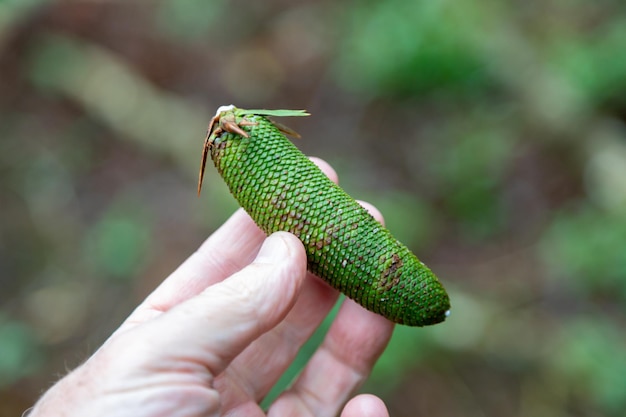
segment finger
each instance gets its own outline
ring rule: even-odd
[[[324,160],[320,158],[314,157],[309,157],[310,160],[322,170],[329,179],[335,183],[338,183],[338,176],[335,170]]]
[[[169,307],[196,295],[212,284],[219,282],[248,265],[256,256],[260,247],[266,236],[254,223],[248,214],[240,208],[202,244],[200,248],[163,282],[146,300],[153,305],[163,304],[165,310]]]
[[[208,287],[222,280],[245,267],[253,260],[266,236],[254,223],[243,209],[239,209],[203,243],[199,249],[184,262],[143,301],[127,319],[118,331],[124,331],[138,324],[156,317],[180,303],[200,293]]]
[[[172,307],[198,294],[209,286],[221,281],[227,277],[240,270],[253,260],[266,236],[243,209],[238,209],[231,217],[202,244],[200,248],[164,281],[131,315],[125,322],[119,330],[122,331],[153,318],[168,310]],[[315,163],[332,181],[337,182],[337,174],[329,164],[320,158],[311,157],[311,161]]]
[[[263,399],[294,360],[303,344],[308,340],[335,304],[339,293],[317,277],[307,272],[307,278],[302,288],[301,294],[296,303],[284,320],[271,330],[254,341],[243,351],[215,381],[215,387],[222,395],[221,399],[224,410],[228,410],[233,415],[245,414],[244,410],[252,404],[257,404]]]
[[[228,392],[232,394],[223,399],[227,409],[234,409],[242,406],[251,400],[255,402],[263,398],[275,384],[294,359],[302,345],[306,342],[335,305],[339,293],[318,277],[309,273],[300,297],[293,308],[285,319],[269,332],[258,339],[234,360],[224,374],[219,377],[216,383],[221,392]],[[358,202],[364,207],[379,221],[383,222],[382,216],[376,208],[367,202]],[[238,389],[231,389],[235,383],[241,385]]]
[[[384,225],[384,219],[381,213],[376,207],[369,203],[364,201],[358,200],[357,200],[361,206],[365,208],[374,218],[382,224]]]
[[[346,405],[340,416],[343,417],[389,417],[388,411],[383,401],[379,398],[370,394],[362,394],[351,399]]]
[[[388,343],[393,331],[393,323],[381,316],[366,310],[351,300],[346,300],[342,305],[336,319],[322,343],[292,387],[280,396],[270,410],[276,413],[271,415],[293,415],[306,410],[306,415],[317,416],[335,416],[348,399],[367,377],[376,361]]]
[[[196,376],[209,374],[215,376],[222,372],[229,362],[249,344],[284,318],[296,299],[305,277],[306,257],[302,243],[290,233],[278,232],[266,239],[256,259],[248,266],[227,279],[208,288],[198,295],[173,308],[156,319],[136,328],[133,333],[125,333],[136,337],[134,343],[128,343],[127,355],[136,354],[138,362],[154,367],[155,358],[163,369],[182,369]]]

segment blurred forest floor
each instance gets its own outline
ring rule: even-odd
[[[364,390],[383,396],[393,416],[622,416],[626,406],[626,4],[621,0],[480,1],[476,0],[301,1],[145,0],[136,2],[69,0],[0,0],[0,405],[0,417],[20,415],[56,379],[88,357],[143,298],[235,210],[236,204],[210,166],[201,199],[196,198],[195,181],[206,125],[219,105],[233,103],[242,108],[306,108],[313,116],[289,122],[304,138],[296,143],[305,153],[325,158],[335,167],[347,192],[380,208],[390,229],[439,275],[451,294],[453,314],[444,324],[424,329],[399,327]],[[324,325],[280,384],[294,375],[323,336]]]

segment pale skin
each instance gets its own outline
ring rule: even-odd
[[[382,400],[370,394],[353,395],[366,378],[391,337],[394,325],[384,318],[366,310],[350,300],[344,301],[327,335],[298,378],[264,411],[259,404],[295,357],[298,351],[329,312],[338,297],[338,293],[306,270],[306,256],[301,242],[289,233],[279,232],[267,237],[240,208],[189,258],[143,301],[112,336],[84,363],[59,381],[45,393],[30,413],[29,417],[76,416],[188,417],[193,416],[298,416],[385,417],[389,415]],[[331,167],[322,160],[311,158],[334,182],[338,178]],[[367,203],[362,203],[381,223],[383,218],[376,209]]]

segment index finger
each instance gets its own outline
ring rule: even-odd
[[[394,324],[385,318],[367,310],[347,298],[342,305],[337,316],[323,342],[292,386],[280,396],[272,406],[269,415],[335,416],[357,389],[369,375],[374,364],[384,350],[392,335]]]
[[[148,320],[184,301],[200,293],[208,287],[223,280],[242,269],[254,260],[262,243],[267,236],[254,222],[246,212],[240,208],[200,246],[198,250],[185,261],[147,297],[125,322],[125,326],[130,325]],[[329,164],[321,159],[313,157],[309,158],[333,181],[337,183],[337,174]]]

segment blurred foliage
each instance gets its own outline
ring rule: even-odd
[[[572,33],[568,36],[557,39],[551,44],[553,65],[562,71],[564,77],[573,85],[577,86],[591,103],[600,104],[608,100],[616,100],[622,105],[626,104],[623,97],[619,92],[626,88],[626,58],[621,54],[615,54],[615,51],[623,47],[626,30],[626,16],[620,15],[613,20],[610,25],[604,25],[590,32]]]
[[[314,116],[289,124],[304,136],[297,146],[332,163],[347,191],[378,206],[392,231],[438,273],[452,295],[453,313],[444,324],[424,329],[399,327],[364,389],[383,396],[394,416],[536,416],[622,415],[626,405],[626,326],[626,54],[626,4],[622,0],[521,2],[429,0],[264,2],[151,0],[140,2],[30,1],[0,0],[0,238],[0,417],[19,414],[58,376],[90,354],[135,306],[234,211],[236,204],[214,170],[208,169],[202,198],[195,197],[195,181],[205,127],[217,106],[233,102],[243,108],[307,108]],[[294,378],[323,338],[331,319],[322,325],[269,396],[268,401]]]
[[[217,19],[224,15],[227,6],[225,0],[215,0],[211,1],[199,0],[188,0],[184,1],[166,0],[160,3],[156,15],[156,21],[160,28],[170,36],[176,38],[181,38],[183,41],[196,39],[200,41],[209,33],[211,27]]]
[[[470,34],[477,29],[476,12],[481,2],[471,1],[462,3],[447,1],[430,1],[392,0],[383,2],[370,2],[367,7],[355,7],[346,13],[347,33],[342,43],[337,64],[340,81],[344,86],[365,91],[370,94],[402,96],[426,93],[460,94],[481,92],[494,81],[481,59],[480,52],[474,48]]]
[[[605,213],[592,207],[585,207],[578,210],[573,210],[557,217],[546,233],[542,247],[546,261],[553,269],[553,274],[567,280],[570,287],[584,296],[605,295],[618,298],[622,303],[626,302],[626,257],[623,252],[626,247],[626,218]]]
[[[10,320],[6,317],[0,315],[0,388],[7,386],[37,370],[41,365],[43,359],[35,336],[32,330],[29,326],[19,322]]]
[[[131,279],[140,271],[149,246],[150,238],[150,219],[141,213],[133,214],[127,214],[122,210],[112,206],[92,228],[86,238],[87,242],[84,255],[86,258],[93,257],[94,269],[100,269],[104,276],[121,279]]]
[[[626,338],[623,333],[623,326],[617,326],[606,319],[590,315],[567,324],[557,339],[560,349],[558,355],[554,355],[554,370],[572,382],[573,393],[579,399],[593,402],[602,409],[606,415],[620,415],[626,407],[626,393],[624,389],[623,376],[626,371],[626,357],[623,353],[626,346]]]

